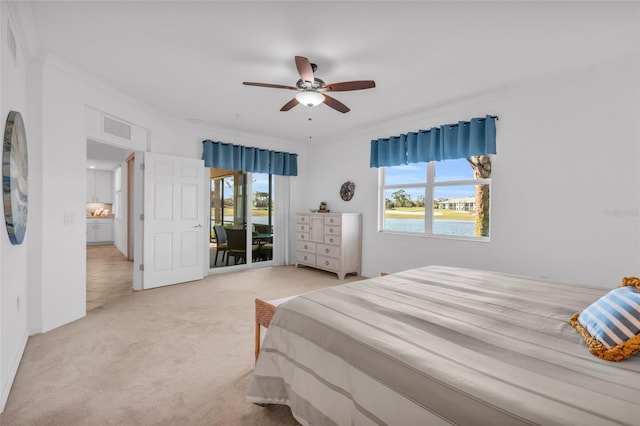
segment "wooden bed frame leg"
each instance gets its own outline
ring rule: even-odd
[[[255,361],[257,362],[258,357],[260,350],[260,336],[261,332],[260,328],[261,326],[257,321],[255,324]]]

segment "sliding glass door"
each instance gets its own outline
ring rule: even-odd
[[[257,246],[256,251],[255,261],[262,262],[272,260],[273,252],[273,229],[274,205],[272,175],[268,174],[253,173],[252,176],[252,200],[251,207],[252,229],[252,243]]]
[[[271,261],[273,252],[273,211],[274,207],[272,177],[268,174],[254,174],[218,169],[210,169],[210,207],[211,211],[210,238],[210,268],[217,268],[241,264]]]

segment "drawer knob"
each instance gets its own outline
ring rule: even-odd
[[[330,223],[334,223],[334,219],[332,217],[330,220]]]
[[[308,249],[308,245],[304,245],[304,248],[307,249]]]
[[[325,250],[325,253],[329,254],[327,253],[329,253],[329,249],[327,247]]]
[[[334,231],[333,227],[332,229],[331,227],[329,230],[330,233],[333,233]]]
[[[329,265],[329,261],[325,261],[325,265],[328,266]]]
[[[330,240],[330,243],[333,243],[334,242],[333,238],[330,238],[329,242]]]
[[[305,225],[301,226],[301,230],[303,230],[304,232],[305,228],[304,226]]]
[[[308,260],[308,257],[306,256],[304,256],[304,260]]]

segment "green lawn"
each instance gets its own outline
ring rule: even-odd
[[[388,210],[385,210],[385,218],[400,218],[415,219],[424,218],[424,209],[420,207],[410,207],[406,208],[396,208]],[[434,217],[435,220],[475,220],[476,217],[475,212],[468,212],[442,209],[435,210],[436,215]]]
[[[265,207],[264,209],[253,209],[252,212],[252,216],[256,217],[257,216],[268,216],[268,211]]]

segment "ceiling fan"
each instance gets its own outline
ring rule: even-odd
[[[288,111],[296,105],[301,104],[311,107],[318,105],[323,102],[328,106],[340,112],[345,113],[351,111],[346,105],[325,93],[329,92],[350,91],[374,88],[376,83],[372,80],[361,80],[327,84],[322,80],[314,76],[317,66],[316,64],[310,63],[307,57],[295,56],[295,63],[300,77],[295,86],[250,82],[243,82],[244,85],[275,88],[285,89],[298,91],[299,93],[282,107],[279,111]]]

